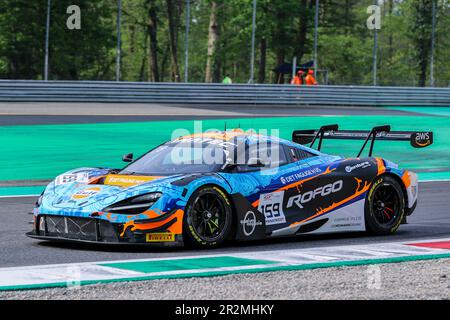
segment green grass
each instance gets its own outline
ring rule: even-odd
[[[405,107],[399,106],[401,107],[387,107],[388,109],[409,112],[417,112],[425,114],[440,116],[449,117],[450,115],[450,107],[440,106],[442,107]]]
[[[36,195],[40,195],[46,187],[42,186],[33,186],[29,187],[27,186],[21,187],[23,186],[19,187],[0,187],[0,196],[21,196]]]

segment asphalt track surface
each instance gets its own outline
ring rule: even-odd
[[[331,116],[362,115],[399,115],[418,114],[410,111],[392,110],[383,108],[363,107],[333,107],[303,106],[258,106],[251,105],[235,106],[216,105],[212,106],[203,105],[194,107],[189,106],[135,104],[117,104],[89,103],[83,104],[67,103],[63,104],[59,103],[0,103],[0,126],[29,125],[64,124],[110,123],[115,122],[133,122],[156,121],[185,120],[203,120],[229,118],[272,117],[303,116]],[[420,114],[424,116],[430,115]]]
[[[0,267],[8,267],[68,263],[157,258],[178,257],[194,255],[223,254],[236,252],[271,251],[301,248],[311,248],[323,246],[340,246],[354,244],[364,244],[386,242],[400,240],[413,240],[448,237],[450,233],[450,213],[448,209],[448,197],[450,186],[450,182],[430,182],[420,184],[419,203],[415,213],[409,219],[409,224],[401,226],[397,234],[390,236],[376,237],[361,233],[328,235],[324,236],[304,236],[245,243],[230,243],[225,247],[213,250],[194,251],[187,249],[161,249],[123,246],[121,247],[82,245],[78,244],[59,244],[29,239],[24,234],[32,228],[30,222],[32,217],[29,213],[32,209],[36,199],[32,197],[16,198],[0,198],[0,257]]]

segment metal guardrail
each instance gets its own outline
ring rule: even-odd
[[[292,105],[333,105],[384,106],[450,106],[450,88],[383,87],[361,86],[318,86],[314,87],[283,85],[257,85],[235,84],[231,85],[213,84],[144,83],[140,82],[45,81],[20,81],[0,80],[0,102],[96,102],[147,103],[172,104],[226,104],[269,105],[273,104]]]

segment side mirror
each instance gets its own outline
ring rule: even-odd
[[[266,167],[266,165],[261,159],[257,158],[250,158],[248,162],[248,167],[255,168],[261,168]]]
[[[129,154],[123,156],[122,159],[123,162],[129,162],[127,163],[133,162],[133,153],[129,153]]]

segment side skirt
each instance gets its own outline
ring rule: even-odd
[[[265,220],[265,216],[258,210],[251,205],[247,199],[240,194],[233,194],[231,196],[236,212],[236,235],[235,239],[239,241],[243,241],[260,240],[267,238]]]

